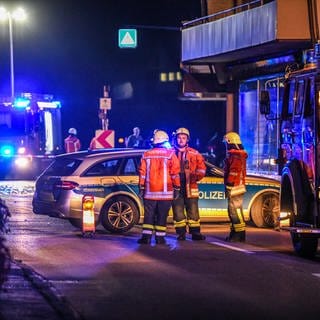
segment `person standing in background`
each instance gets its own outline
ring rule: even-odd
[[[126,140],[126,147],[129,148],[139,148],[143,147],[143,138],[140,133],[140,128],[138,127],[134,127],[133,130],[133,134],[130,135]]]
[[[66,153],[76,152],[80,150],[81,148],[81,143],[79,139],[77,137],[77,130],[74,128],[70,128],[68,131],[69,135],[68,137],[64,139],[64,141],[65,149]]]

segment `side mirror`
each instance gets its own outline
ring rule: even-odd
[[[260,93],[260,98],[259,102],[260,106],[259,105],[260,113],[264,115],[269,115],[270,113],[270,99],[269,92],[265,90],[262,90]]]

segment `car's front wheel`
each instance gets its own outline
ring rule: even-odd
[[[122,196],[118,196],[110,199],[105,203],[101,211],[100,216],[101,223],[104,228],[109,231],[113,233],[123,233],[131,229],[134,225],[138,223],[139,219],[139,213],[137,208],[133,201],[127,197]]]
[[[280,211],[279,202],[279,195],[274,192],[267,192],[269,193],[264,193],[258,196],[255,200],[251,207],[250,214],[252,222],[258,227],[274,227],[276,220],[279,216]]]

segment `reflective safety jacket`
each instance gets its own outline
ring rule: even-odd
[[[65,140],[64,138],[65,150],[68,153],[79,151],[81,148],[81,144],[79,139],[75,136],[69,135]]]
[[[182,193],[184,195],[188,198],[195,198],[199,197],[199,191],[197,182],[201,180],[205,176],[206,170],[206,166],[203,158],[201,154],[196,150],[192,148],[187,146],[183,152],[176,148],[176,154],[179,160],[180,164],[180,176],[182,188],[183,188]]]
[[[225,157],[224,166],[224,183],[226,187],[235,186],[242,184],[245,184],[246,172],[246,160],[248,156],[245,150],[231,149],[227,150],[226,159]]]
[[[173,187],[180,188],[180,182],[179,173],[180,169],[179,162],[174,152],[172,149],[160,148],[156,147],[147,151],[145,151],[142,157],[139,169],[139,184],[140,188],[144,188],[144,198],[152,200],[173,200]]]

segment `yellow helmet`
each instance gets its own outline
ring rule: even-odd
[[[186,128],[180,127],[182,128],[178,128],[175,132],[176,137],[178,134],[184,134],[188,136],[188,139],[190,139],[190,133],[188,129]]]
[[[169,140],[168,134],[164,131],[160,130],[156,130],[154,131],[153,140],[153,144],[158,144],[162,143],[170,141]]]
[[[240,137],[237,133],[233,132],[228,132],[228,133],[224,135],[223,142],[226,142],[228,144],[242,144]]]

